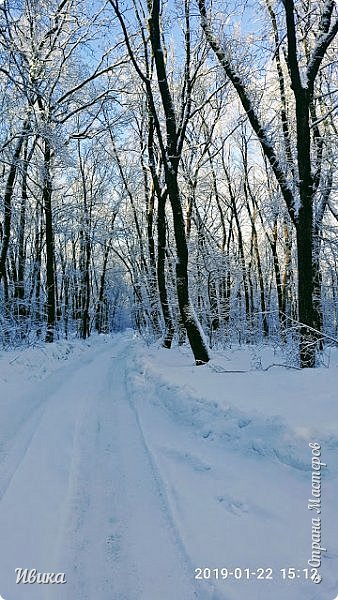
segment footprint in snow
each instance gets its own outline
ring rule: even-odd
[[[179,462],[186,464],[193,468],[194,471],[201,472],[211,471],[211,466],[201,460],[196,456],[188,452],[181,451],[171,448],[162,448],[162,451],[167,457],[172,458]]]
[[[121,548],[121,536],[118,534],[113,534],[109,536],[108,536],[106,540],[106,544],[108,555],[112,558],[116,559],[120,556]]]
[[[247,505],[239,500],[229,497],[221,495],[217,497],[217,501],[224,506],[225,509],[233,514],[238,516],[244,513],[247,513],[249,509]]]

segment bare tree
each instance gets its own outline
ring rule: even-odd
[[[320,173],[313,162],[313,147],[317,148],[318,159],[318,136],[312,137],[312,129],[317,125],[313,121],[313,112],[311,108],[314,102],[314,97],[318,75],[328,50],[338,30],[338,19],[334,20],[335,2],[331,0],[326,1],[319,12],[316,38],[306,57],[302,51],[302,42],[297,32],[297,16],[293,0],[283,0],[286,29],[286,61],[288,72],[288,85],[294,97],[295,113],[295,139],[294,178],[291,184],[288,170],[277,154],[276,144],[267,131],[261,118],[259,110],[249,90],[235,66],[231,56],[213,30],[207,12],[205,0],[198,0],[202,27],[210,45],[237,93],[244,110],[275,176],[295,227],[297,236],[298,276],[298,305],[299,319],[301,323],[300,360],[302,367],[313,367],[315,363],[315,345],[313,337],[314,317],[314,307],[313,294],[314,282],[313,269],[314,249],[313,226],[313,211],[320,179]],[[286,144],[286,150],[289,156],[291,151],[289,141],[291,128],[288,127],[284,101],[282,100],[282,113],[284,137]],[[281,79],[279,62],[279,83],[284,85],[285,79]],[[282,99],[285,95],[285,89],[281,88]],[[305,67],[305,76],[301,73]]]
[[[155,128],[161,150],[161,154],[167,191],[172,210],[177,254],[176,273],[177,296],[182,321],[187,332],[188,338],[197,364],[202,364],[209,361],[209,354],[190,300],[188,277],[188,251],[182,205],[178,179],[178,169],[185,137],[185,133],[191,110],[191,97],[193,82],[190,63],[191,59],[190,17],[189,0],[185,0],[185,59],[184,82],[182,90],[180,112],[178,116],[170,86],[164,54],[163,39],[161,33],[161,21],[160,0],[146,3],[149,14],[147,21],[151,47],[165,123],[165,132],[163,129],[154,100],[153,82],[140,68],[131,45],[130,37],[118,2],[114,0],[110,0],[123,32],[129,55],[135,70],[145,87],[151,115],[154,120]],[[145,10],[141,7],[143,14]]]

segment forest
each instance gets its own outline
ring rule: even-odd
[[[338,406],[337,399],[338,331],[337,58],[338,10],[333,0],[0,0],[0,542],[0,600],[286,600],[338,600],[337,560],[338,556]]]
[[[272,343],[284,348],[290,364],[300,368],[318,366],[323,349],[338,342],[338,296],[337,111],[338,105],[336,37],[338,30],[337,8],[334,0],[273,0],[249,1],[159,0],[2,0],[0,7],[0,287],[0,344],[5,348],[53,340],[135,328],[149,341],[161,340],[165,348],[188,341],[197,365],[209,361],[210,349],[232,344]]]

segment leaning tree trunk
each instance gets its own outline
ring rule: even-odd
[[[164,348],[170,349],[172,344],[173,338],[175,333],[175,329],[169,305],[165,273],[166,249],[167,242],[166,235],[166,221],[165,208],[167,196],[167,191],[163,191],[160,185],[158,173],[156,167],[156,159],[154,149],[154,118],[148,101],[148,133],[147,144],[149,164],[154,190],[156,194],[158,204],[157,225],[157,260],[156,273],[160,302],[165,328],[163,343]],[[156,262],[154,255],[154,264]]]
[[[162,143],[162,156],[164,167],[165,179],[173,216],[174,229],[177,257],[176,270],[176,282],[178,302],[180,313],[196,363],[200,365],[209,361],[208,349],[192,306],[189,294],[188,269],[188,250],[182,206],[178,182],[178,167],[182,149],[179,141],[180,133],[182,138],[183,132],[178,130],[175,107],[169,86],[160,27],[160,0],[148,1],[150,13],[148,24],[158,83],[166,124],[166,146],[165,151]],[[148,99],[151,100],[150,106],[154,119],[158,119],[152,96]],[[190,87],[189,77],[186,70],[187,86]]]
[[[153,81],[148,75],[144,73],[133,51],[128,33],[128,29],[117,1],[109,0],[120,23],[129,55],[135,71],[144,84],[151,114],[153,118],[164,167],[166,185],[173,215],[175,237],[177,257],[176,278],[178,302],[181,316],[188,335],[189,341],[197,364],[202,364],[209,360],[208,350],[190,301],[188,283],[188,252],[182,207],[177,178],[178,165],[180,161],[187,123],[190,115],[192,82],[190,76],[190,33],[189,18],[186,2],[185,7],[186,26],[185,39],[186,65],[182,90],[181,122],[178,128],[177,123],[177,118],[172,95],[170,90],[162,38],[162,33],[160,23],[161,13],[160,0],[147,0],[147,6],[149,13],[147,24],[152,51],[152,58],[155,64],[158,85],[165,122],[166,143],[164,139],[162,121],[157,110],[153,92]],[[146,44],[145,36],[143,36],[145,48]]]
[[[176,269],[176,281],[178,301],[180,313],[195,359],[196,364],[202,364],[209,361],[209,357],[206,344],[204,340],[192,306],[189,294],[188,269],[188,250],[185,231],[185,227],[181,202],[177,180],[177,175],[167,168],[166,177],[168,193],[171,204],[173,215],[177,256]]]

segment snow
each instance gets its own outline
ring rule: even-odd
[[[99,336],[86,341],[57,342],[46,346],[0,353],[0,594],[7,600],[93,600],[233,600],[250,596],[250,600],[306,600],[333,599],[338,593],[337,559],[338,555],[337,488],[338,408],[336,398],[338,354],[332,351],[330,367],[300,371],[274,367],[264,370],[253,369],[253,363],[266,367],[283,361],[270,349],[234,348],[214,353],[209,364],[196,367],[187,348],[168,350],[146,344],[131,331],[113,337]],[[302,576],[311,556],[311,520],[314,513],[307,508],[311,492],[311,442],[320,443],[323,463],[321,489],[322,545],[321,584],[316,584]],[[35,569],[39,573],[65,573],[66,584],[15,584],[17,568]],[[299,568],[295,580],[283,581],[280,569]],[[211,579],[194,579],[198,568],[215,570]],[[220,575],[222,567],[235,574],[235,567],[243,569],[241,580],[230,574],[225,580]],[[272,569],[273,580],[257,580],[258,569]],[[246,580],[244,568],[256,573]]]

